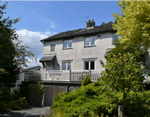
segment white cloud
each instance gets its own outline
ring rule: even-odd
[[[30,31],[26,29],[20,29],[22,30],[18,30],[17,33],[19,35],[19,39],[23,41],[23,44],[29,46],[31,51],[36,55],[37,58],[38,56],[42,55],[42,52],[43,46],[40,40],[48,37],[49,36],[54,35],[52,34],[56,34],[56,32],[46,31],[48,32],[38,32]],[[41,65],[39,62],[40,57],[39,59],[38,57],[37,64],[35,61],[31,61],[33,62],[28,65],[30,66]]]
[[[42,18],[38,18],[41,20],[45,22],[50,23],[50,27],[53,28],[53,29],[57,27],[57,25],[53,22]]]
[[[43,65],[39,62],[40,58],[37,58],[37,61],[29,59],[28,58],[29,63],[27,63],[27,66],[30,67],[38,66],[42,66]]]

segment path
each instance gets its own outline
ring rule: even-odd
[[[50,109],[49,107],[43,107],[35,108],[36,107],[28,109],[13,111],[11,111],[7,113],[0,114],[0,117],[40,117],[40,115],[44,115],[51,110]]]

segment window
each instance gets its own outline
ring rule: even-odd
[[[71,68],[71,62],[62,62],[62,70],[70,70]]]
[[[55,44],[52,44],[51,47],[51,52],[54,52],[55,50]]]
[[[84,62],[85,70],[91,70],[89,69],[94,70],[95,68],[95,61],[86,61]]]
[[[115,35],[114,33],[112,43],[113,45],[115,41],[118,40],[118,35]]]
[[[91,46],[95,45],[95,37],[89,37],[85,38],[85,46]]]
[[[63,49],[73,48],[72,47],[72,40],[65,40],[63,45]]]

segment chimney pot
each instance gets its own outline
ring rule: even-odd
[[[92,20],[88,20],[87,25],[87,27],[95,27],[95,22],[92,18]]]

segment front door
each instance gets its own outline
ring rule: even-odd
[[[53,66],[54,66],[52,62],[48,62],[50,63],[47,63],[47,80],[52,80],[53,78],[53,69],[54,71]]]

